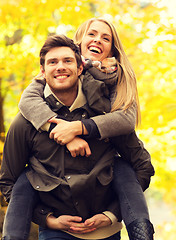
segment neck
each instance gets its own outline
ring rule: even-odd
[[[58,99],[65,105],[67,106],[71,106],[75,100],[77,96],[78,92],[78,86],[75,87],[77,88],[70,90],[69,92],[65,91],[60,92],[62,91],[57,92],[53,91],[53,92]]]

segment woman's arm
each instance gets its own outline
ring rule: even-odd
[[[22,95],[21,99],[19,103],[19,108],[22,114],[27,120],[31,122],[38,131],[48,120],[56,115],[47,105],[43,98],[43,93],[45,85],[45,79],[42,80],[34,80],[24,91]],[[109,137],[117,136],[123,134],[127,134],[131,132],[135,129],[136,117],[136,106],[134,103],[129,109],[125,111],[121,110],[118,110],[111,113],[106,113],[105,115],[101,115],[93,117],[89,120],[84,120],[87,125],[92,121],[96,124],[98,136],[100,135],[100,139],[103,139]],[[90,134],[89,137],[95,137]]]
[[[128,134],[134,131],[136,122],[136,105],[134,104],[126,110],[117,110],[113,112],[102,115],[96,116],[91,118],[95,123],[96,124],[99,131],[101,138],[99,139],[104,139],[109,137],[113,137],[121,135]]]
[[[83,90],[86,97],[89,105],[91,109],[95,110],[96,115],[90,118],[93,120],[97,127],[100,135],[100,139],[104,139],[108,137],[112,137],[130,133],[135,130],[137,111],[137,107],[135,103],[134,103],[126,110],[119,109],[113,112],[110,112],[110,107],[113,103],[116,95],[116,85],[118,76],[116,71],[111,74],[106,74],[93,67],[88,70],[85,74],[83,80]],[[90,120],[85,119],[87,120],[83,120],[84,124],[89,124]]]
[[[57,115],[55,113],[49,108],[47,104],[44,100],[43,98],[43,94],[45,86],[46,83],[44,79],[42,80],[36,80],[34,79],[30,85],[25,89],[21,97],[19,104],[19,108],[22,114],[27,120],[31,122],[34,127],[38,130],[51,118]]]
[[[113,111],[115,112],[104,114],[106,115],[101,115],[94,117],[90,119],[82,119],[82,120],[84,131],[83,135],[85,135],[87,139],[88,138],[98,138],[103,139],[122,135],[129,134],[134,131],[135,125],[135,120],[136,110],[135,106],[130,107],[130,109],[126,110],[126,112],[121,110]],[[76,136],[81,134],[82,130],[82,127],[80,121],[76,121],[68,122],[64,120],[55,119],[51,119],[50,121],[58,125],[54,128],[53,128],[50,134],[50,138],[52,138],[57,142],[61,142],[64,144],[68,143],[71,139],[70,140],[71,135],[70,132],[72,132],[72,139]]]

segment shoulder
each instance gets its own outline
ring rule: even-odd
[[[19,136],[18,134],[26,133],[33,129],[34,131],[35,129],[30,122],[26,119],[25,119],[21,113],[18,113],[12,122],[9,129],[8,134],[13,134]]]
[[[28,122],[23,116],[20,112],[15,116],[15,117],[13,121],[12,122],[11,126],[14,127],[16,126],[17,127],[25,125],[29,124],[28,123]]]

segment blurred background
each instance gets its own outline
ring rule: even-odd
[[[155,226],[155,239],[160,240],[175,240],[176,232],[176,115],[176,19],[175,14],[176,4],[176,0],[81,0],[0,0],[0,158],[2,161],[2,153],[5,136],[11,122],[18,111],[18,103],[22,92],[31,81],[34,76],[38,74],[39,70],[39,53],[40,49],[48,35],[52,33],[62,33],[72,38],[74,33],[79,25],[89,18],[102,16],[110,21],[115,25],[123,46],[134,69],[137,77],[142,117],[141,125],[137,129],[137,133],[152,156],[152,162],[155,168],[156,174],[152,179],[150,187],[145,193],[150,210],[151,220]],[[6,205],[1,195],[0,197],[0,237],[4,213],[6,209]],[[34,240],[37,239],[37,227],[33,225],[30,239]],[[122,240],[128,239],[125,229],[122,232]]]

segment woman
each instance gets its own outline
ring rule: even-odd
[[[54,119],[49,122],[59,123],[57,127],[51,131],[50,137],[55,139],[59,144],[66,144],[72,140],[76,135],[82,132],[89,137],[97,137],[101,138],[112,137],[128,133],[134,130],[136,120],[135,116],[137,111],[137,122],[139,117],[139,112],[137,92],[135,75],[131,67],[125,54],[115,29],[112,24],[102,19],[91,19],[84,23],[78,30],[75,36],[75,40],[80,46],[82,54],[85,58],[90,58],[94,61],[90,65],[97,65],[97,61],[101,61],[103,66],[99,69],[92,67],[88,70],[96,79],[104,80],[109,90],[112,104],[111,113],[95,117],[90,120],[82,120],[83,124],[76,122],[68,123],[64,121]],[[124,180],[131,176],[131,179],[125,183],[130,189],[129,183],[133,180],[134,187],[139,189],[140,201],[144,207],[143,212],[139,211],[137,207],[133,210],[134,214],[125,214],[126,208],[125,204],[121,206],[122,216],[126,224],[130,239],[153,239],[153,231],[149,219],[148,212],[141,188],[136,183],[136,177],[131,168],[125,163],[118,161],[117,166],[115,166],[115,178],[114,180],[118,185],[121,180],[124,183],[122,171],[126,171],[127,175]],[[40,128],[47,120],[55,115],[50,110],[44,111],[46,115],[42,117],[43,121],[39,126],[37,122],[38,109],[31,119],[25,111],[27,104],[27,97],[25,100],[25,109],[23,109],[23,99],[21,102],[20,107],[24,116],[33,123],[36,128]],[[137,233],[133,230],[138,226],[143,234],[147,228],[148,232],[144,236],[137,238]],[[86,153],[79,149],[76,149],[71,152],[72,156]],[[116,186],[115,190],[120,197],[121,193],[124,197],[123,188]],[[91,92],[85,88],[88,99]],[[75,130],[70,138],[70,128]],[[43,86],[38,84],[41,92],[43,90]],[[120,124],[119,128],[114,128],[116,123]],[[30,97],[30,114],[31,112],[31,95]],[[38,100],[41,104],[38,104],[40,110],[42,102]],[[117,177],[122,174],[122,179]],[[59,128],[59,136],[57,132],[57,128]],[[108,130],[104,127],[108,125]],[[31,89],[32,93],[35,89]],[[29,94],[26,90],[25,94]],[[36,109],[36,101],[34,105]],[[115,124],[111,124],[113,120]],[[48,126],[45,125],[44,128]]]

